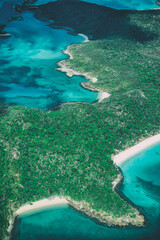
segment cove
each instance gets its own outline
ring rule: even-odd
[[[26,11],[20,15],[24,19],[20,21],[18,20],[12,21],[7,24],[4,30],[12,35],[8,38],[0,38],[0,61],[1,65],[0,72],[0,103],[13,104],[48,110],[62,103],[69,102],[91,102],[96,101],[98,97],[98,93],[87,90],[81,87],[80,83],[86,81],[83,77],[77,76],[70,78],[64,74],[56,70],[58,61],[67,58],[67,55],[64,55],[62,51],[66,49],[69,44],[84,42],[84,38],[80,35],[73,35],[68,32],[67,29],[54,29],[49,26],[50,22],[44,22],[36,19],[31,12]]]
[[[160,169],[160,143],[147,149],[123,163],[120,167],[122,171],[124,178],[123,184],[120,187],[119,192],[124,196],[122,197],[127,198],[133,203],[138,206],[147,219],[145,228],[109,228],[109,227],[100,225],[84,215],[67,206],[56,208],[45,209],[33,213],[23,215],[22,217],[18,217],[14,228],[12,240],[26,240],[30,239],[39,240],[80,240],[118,240],[122,239],[126,240],[130,239],[135,240],[158,240],[160,233],[159,225],[160,223],[160,181],[159,177]]]

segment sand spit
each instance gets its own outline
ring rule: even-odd
[[[89,40],[88,36],[87,36],[83,34],[79,33],[78,35],[84,38],[85,39],[84,42],[88,42]]]

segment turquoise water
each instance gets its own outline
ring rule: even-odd
[[[11,34],[11,37],[3,39],[2,37],[0,40],[0,103],[15,104],[29,107],[40,108],[45,110],[52,109],[53,107],[65,102],[71,102],[75,101],[86,102],[94,102],[98,97],[98,93],[87,90],[81,87],[80,83],[86,81],[83,77],[77,76],[70,78],[63,73],[56,70],[57,66],[56,63],[62,59],[68,58],[63,54],[62,50],[66,49],[67,46],[73,43],[83,42],[84,38],[79,35],[70,35],[66,29],[54,29],[48,26],[49,24],[36,19],[31,12],[24,12],[21,16],[23,17],[23,21],[18,21],[18,20],[9,22],[5,28],[5,31]]]
[[[26,240],[30,239],[35,240],[73,240],[119,240],[121,239],[126,240],[130,239],[135,240],[158,240],[160,235],[160,176],[160,143],[146,150],[122,164],[121,167],[124,177],[124,181],[119,192],[124,194],[131,201],[138,206],[140,210],[144,213],[147,219],[147,227],[138,229],[134,228],[111,228],[100,225],[70,207],[65,206],[60,208],[53,208],[36,212],[38,213],[29,214],[17,219],[17,223],[14,232],[14,236],[11,240]]]
[[[138,10],[147,9],[160,8],[156,3],[156,0],[83,0],[86,2],[93,3],[104,6],[109,7],[116,9],[125,9]]]
[[[62,59],[68,58],[62,52],[69,44],[81,42],[85,39],[79,35],[74,35],[69,32],[65,29],[55,29],[50,26],[54,21],[43,22],[35,18],[32,13],[27,11],[23,13],[15,12],[14,4],[22,4],[22,0],[12,0],[10,1],[4,0],[0,2],[0,29],[12,35],[6,38],[0,37],[0,103],[14,104],[19,105],[36,108],[40,108],[46,110],[51,109],[60,104],[66,102],[92,102],[96,101],[98,97],[98,93],[87,90],[81,87],[80,83],[86,80],[80,76],[76,76],[69,78],[63,73],[56,71],[57,66],[56,63]],[[87,33],[90,32],[93,36],[100,37],[105,37],[99,32],[104,32],[106,33],[106,37],[114,32],[118,35],[120,27],[118,27],[111,17],[112,29],[109,27],[104,31],[102,25],[102,30],[98,27],[96,33],[89,30],[83,31]],[[151,0],[149,1],[140,1],[140,8],[154,8],[155,2]],[[24,19],[22,21],[16,20],[8,22],[11,16],[20,16]],[[109,1],[113,8],[117,8],[119,9],[117,1]],[[129,8],[133,8],[133,6],[138,6],[136,1],[129,1]],[[127,9],[128,1],[123,0],[121,3],[123,9]],[[51,2],[48,0],[38,0],[34,5]],[[66,4],[70,2],[69,0],[62,1]],[[103,5],[101,0],[95,2]],[[142,36],[138,31],[136,36]],[[62,22],[62,26],[66,25]],[[82,26],[80,22],[78,26]],[[6,24],[5,29],[2,28]],[[107,0],[104,3],[108,4]],[[124,26],[125,22],[121,24]],[[86,28],[84,25],[82,29]],[[125,32],[124,35],[128,33]]]
[[[124,163],[120,166],[124,176],[124,180],[123,187],[122,187],[124,195],[130,199],[131,199],[134,204],[140,207],[142,207],[156,217],[156,215],[158,216],[160,212],[160,144],[157,144],[153,147],[151,147],[137,155],[133,157]]]
[[[107,7],[110,7],[116,9],[130,9],[134,10],[147,9],[160,8],[156,3],[156,0],[82,0],[82,1],[90,3],[93,3]],[[34,4],[37,5],[43,4],[51,2],[55,2],[57,0],[39,0]],[[74,0],[76,1],[78,0]]]

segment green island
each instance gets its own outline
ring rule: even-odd
[[[53,196],[61,196],[66,198],[72,206],[103,223],[121,226],[131,225],[144,226],[144,218],[134,206],[119,196],[113,187],[113,182],[121,172],[112,161],[112,156],[125,149],[134,145],[142,140],[159,132],[160,120],[159,116],[160,112],[159,78],[160,60],[160,30],[158,26],[160,19],[160,10],[155,11],[129,12],[127,16],[134,25],[147,35],[146,40],[142,41],[119,37],[105,38],[84,43],[71,45],[68,50],[73,55],[73,59],[69,59],[61,62],[61,67],[75,70],[82,75],[87,72],[91,77],[95,77],[99,80],[95,83],[89,82],[82,83],[86,88],[111,93],[110,97],[96,103],[68,103],[61,105],[52,111],[45,111],[18,106],[0,105],[0,151],[1,155],[0,168],[0,187],[1,191],[0,206],[0,217],[1,221],[0,240],[8,235],[7,230],[16,209],[26,203],[31,203],[35,201]]]

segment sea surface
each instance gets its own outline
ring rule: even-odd
[[[146,218],[146,228],[112,228],[100,225],[81,213],[68,206],[37,211],[36,213],[23,215],[23,217],[18,217],[12,240],[123,240],[159,240],[160,232],[160,165],[160,143],[159,143],[131,158],[120,166],[124,177],[123,183],[119,190],[120,194],[122,194],[138,207],[145,216]]]
[[[156,0],[82,0],[82,1],[90,3],[93,3],[99,5],[116,9],[139,10],[146,9],[144,10],[149,9],[160,8],[156,3]],[[36,5],[45,4],[51,2],[56,2],[56,0],[38,0],[33,4]],[[80,0],[76,0],[74,1],[78,1]]]
[[[75,43],[79,43],[85,40],[81,35],[77,35],[69,33],[68,29],[55,29],[50,27],[51,22],[44,22],[35,18],[32,12],[26,11],[20,15],[23,20],[16,20],[7,22],[4,31],[12,35],[6,38],[0,37],[0,103],[15,104],[34,108],[38,108],[48,110],[62,103],[69,102],[92,102],[96,101],[98,97],[98,93],[84,89],[79,83],[87,81],[83,77],[77,76],[70,78],[63,73],[56,70],[58,61],[69,57],[61,52],[66,49],[68,45]],[[5,23],[5,16],[3,20]],[[8,5],[10,10],[10,4]]]

